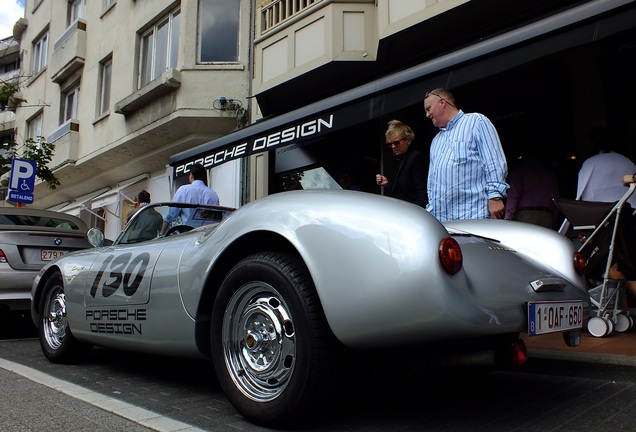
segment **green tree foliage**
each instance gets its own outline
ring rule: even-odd
[[[16,96],[17,91],[18,91],[16,83],[12,81],[0,80],[0,101],[7,104],[10,107],[14,107],[27,101],[23,99]]]
[[[54,144],[46,142],[43,137],[39,137],[38,142],[30,138],[25,140],[23,146],[18,146],[15,141],[9,141],[8,148],[4,147],[0,154],[0,172],[6,172],[10,170],[13,158],[19,158],[28,159],[36,162],[37,166],[36,171],[36,176],[47,184],[50,189],[54,189],[61,184],[47,165],[52,159],[54,148]]]

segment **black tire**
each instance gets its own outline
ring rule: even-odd
[[[213,308],[211,334],[212,354],[219,381],[232,405],[245,417],[255,423],[268,426],[292,425],[307,414],[330,389],[334,357],[335,339],[327,324],[312,280],[304,264],[297,258],[280,253],[259,253],[244,259],[233,268],[222,283]]]
[[[56,272],[49,277],[43,289],[43,296],[40,303],[38,332],[41,349],[48,360],[54,363],[71,363],[80,359],[91,349],[90,345],[83,344],[75,339],[70,330],[66,315],[66,304],[62,277],[60,273]]]

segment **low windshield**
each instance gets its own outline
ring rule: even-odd
[[[182,203],[147,204],[138,210],[131,219],[120,236],[117,242],[126,244],[147,241],[160,237],[182,233],[198,227],[209,225],[217,225],[235,209],[216,206],[205,206]],[[178,215],[170,222],[164,224],[164,220],[169,211]]]

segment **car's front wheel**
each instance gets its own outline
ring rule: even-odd
[[[90,350],[90,346],[81,343],[75,339],[70,330],[68,325],[65,295],[61,273],[54,273],[48,279],[45,284],[39,310],[39,339],[42,350],[44,354],[51,362],[58,363],[69,363],[76,360]]]
[[[314,286],[308,271],[303,263],[295,257],[279,253],[259,253],[242,260],[232,269],[223,282],[214,305],[211,330],[213,358],[219,380],[230,401],[239,412],[255,423],[272,426],[292,423],[307,412],[324,394],[332,377],[334,338],[327,324]]]

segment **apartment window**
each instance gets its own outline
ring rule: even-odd
[[[43,119],[43,114],[42,112],[28,121],[27,130],[27,139],[32,139],[34,142],[39,143],[43,135],[42,131]]]
[[[0,74],[1,74],[13,71],[14,70],[18,70],[19,66],[17,59],[16,61],[7,63],[8,64],[0,65]]]
[[[34,75],[39,72],[45,68],[47,64],[48,42],[48,33],[46,33],[35,42],[33,46],[33,66],[32,71]]]
[[[145,85],[162,74],[166,69],[176,67],[178,52],[180,21],[180,9],[175,9],[162,19],[149,30],[142,35],[142,44],[140,64],[141,65],[139,86],[141,87]]]
[[[110,102],[111,76],[112,76],[112,59],[108,59],[101,64],[100,69],[100,83],[98,99],[99,103],[98,110],[98,115],[106,114],[109,110]]]
[[[219,62],[238,61],[239,22],[240,10],[240,2],[235,0],[201,0],[200,5],[199,62]]]
[[[10,145],[10,144],[14,139],[13,134],[8,134],[10,135],[4,135],[0,136],[0,156],[6,156],[5,152],[9,149]]]
[[[61,119],[60,124],[62,124],[69,120],[74,119],[78,119],[78,109],[80,89],[79,85],[78,85],[65,92],[62,94],[61,115]]]
[[[73,0],[69,2],[68,17],[68,24],[69,26],[73,23],[80,18],[85,19],[85,0]]]

